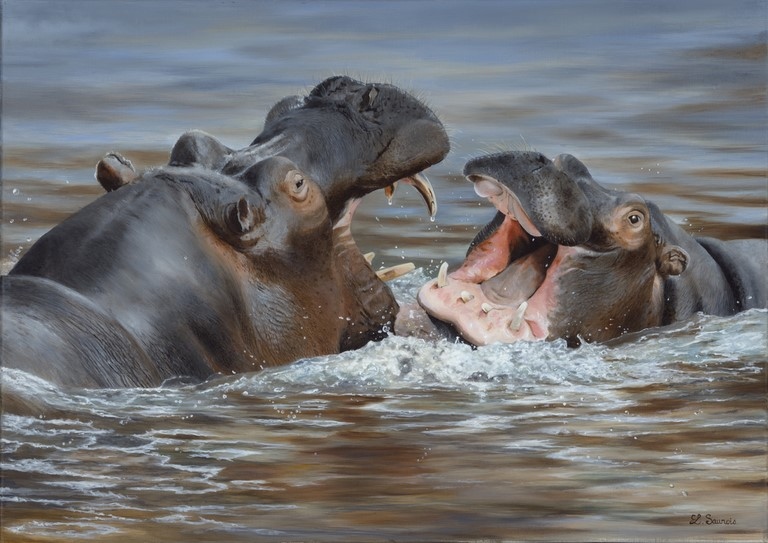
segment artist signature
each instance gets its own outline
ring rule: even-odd
[[[708,514],[703,515],[701,514],[693,514],[690,518],[689,525],[734,525],[738,523],[734,517],[725,517]]]

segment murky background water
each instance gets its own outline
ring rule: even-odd
[[[766,536],[766,311],[753,311],[730,318],[701,317],[672,331],[654,332],[620,346],[586,346],[574,351],[557,342],[481,348],[394,338],[343,355],[304,361],[277,370],[220,379],[204,385],[152,390],[63,391],[22,373],[3,370],[2,537],[8,541],[121,541],[478,540],[764,540]],[[394,284],[399,300],[408,300],[442,260],[459,261],[473,235],[494,213],[459,175],[466,159],[491,150],[533,148],[551,156],[568,151],[583,160],[602,184],[646,194],[693,233],[728,238],[765,236],[767,218],[766,3],[762,1],[630,1],[188,2],[11,0],[3,2],[2,97],[2,263],[5,271],[43,232],[102,193],[93,178],[93,166],[107,151],[119,150],[142,168],[164,163],[175,138],[192,127],[209,131],[233,148],[245,145],[258,133],[266,110],[282,96],[304,92],[334,72],[396,83],[426,99],[450,129],[453,153],[427,172],[440,196],[437,220],[430,223],[416,195],[404,188],[390,207],[382,194],[370,195],[355,219],[356,238],[383,266],[411,260],[423,268]]]

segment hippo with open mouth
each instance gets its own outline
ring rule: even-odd
[[[305,97],[284,98],[268,114],[263,132],[245,149],[232,150],[201,131],[184,134],[175,145],[168,165],[139,174],[116,155],[108,157],[96,174],[109,191],[41,237],[2,280],[3,366],[25,370],[57,384],[81,387],[155,386],[181,375],[203,380],[216,373],[243,372],[354,348],[384,336],[399,309],[393,295],[357,248],[349,231],[352,215],[359,199],[378,188],[390,191],[399,179],[415,185],[434,214],[434,192],[420,172],[443,159],[449,150],[448,136],[438,118],[416,98],[391,85],[362,83],[346,77],[334,77],[320,83]]]
[[[498,210],[495,218],[473,239],[464,262],[449,274],[445,263],[436,278],[421,288],[416,299],[431,320],[414,319],[414,308],[407,309],[411,317],[400,315],[395,330],[440,335],[447,324],[466,341],[475,345],[564,338],[570,346],[610,340],[628,333],[687,319],[697,312],[724,316],[751,308],[766,308],[766,265],[768,261],[767,240],[720,241],[712,238],[693,238],[666,217],[658,207],[638,195],[607,189],[595,182],[584,164],[570,155],[560,155],[553,161],[534,151],[499,153],[468,161],[463,171],[478,195],[487,198]],[[442,329],[429,328],[437,322]]]

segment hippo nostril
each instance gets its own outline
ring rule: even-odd
[[[503,189],[499,183],[491,179],[476,175],[468,177],[474,184],[475,193],[479,196],[487,198],[492,197],[499,196],[503,193]]]
[[[375,99],[378,94],[378,90],[374,87],[371,87],[368,91],[363,94],[361,105],[361,110],[365,110],[372,106]]]

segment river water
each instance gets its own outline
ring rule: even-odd
[[[209,383],[144,390],[61,390],[22,372],[2,369],[2,541],[403,541],[552,540],[764,541],[767,536],[766,443],[767,312],[755,310],[728,318],[702,316],[669,330],[646,332],[619,345],[567,348],[561,342],[481,347],[391,337],[355,352],[303,361],[276,370],[217,378]],[[443,261],[458,262],[475,233],[495,213],[460,176],[466,159],[500,149],[536,149],[549,156],[574,153],[605,186],[641,192],[694,234],[729,238],[765,236],[768,162],[766,36],[768,8],[764,1],[439,1],[324,2],[7,0],[2,3],[2,265],[5,272],[41,234],[102,193],[92,176],[95,163],[108,151],[119,150],[141,168],[164,163],[175,139],[188,128],[205,129],[232,147],[243,147],[258,133],[266,110],[284,95],[304,92],[332,73],[390,82],[417,93],[446,123],[453,143],[450,157],[427,172],[440,198],[437,219],[431,223],[413,191],[401,189],[390,207],[382,194],[369,195],[355,219],[356,239],[382,266],[413,260],[419,269],[392,284],[399,300],[407,302]]]

